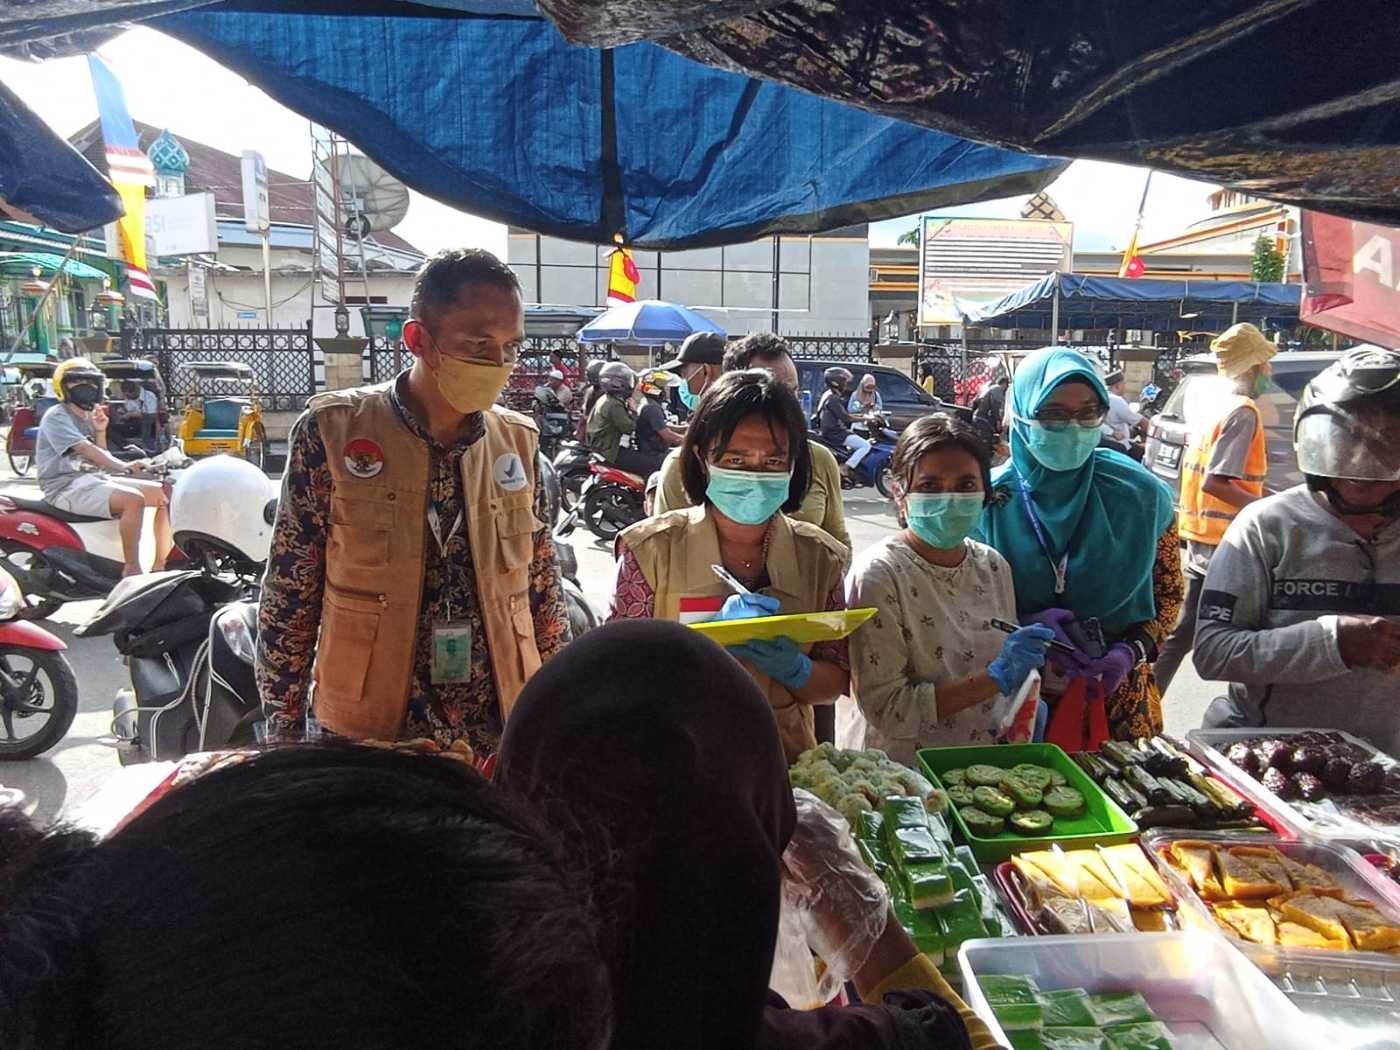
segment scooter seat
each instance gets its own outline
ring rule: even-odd
[[[81,515],[63,510],[42,500],[30,499],[11,494],[5,493],[6,497],[12,502],[17,509],[45,515],[69,523],[85,523],[111,520],[110,517],[100,517]]]

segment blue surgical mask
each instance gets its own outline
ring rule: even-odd
[[[949,549],[957,547],[970,533],[980,518],[984,503],[984,492],[968,493],[911,493],[906,497],[905,514],[909,526],[920,539],[934,548]]]
[[[1051,430],[1037,422],[1032,421],[1025,425],[1026,442],[1031,453],[1045,468],[1054,471],[1065,471],[1076,470],[1085,464],[1092,455],[1103,435],[1101,427],[1084,427],[1073,423],[1061,430]]]
[[[698,407],[703,391],[703,385],[701,393],[695,393],[690,388],[689,379],[681,381],[679,388],[679,395],[682,402],[689,411],[695,411]]]
[[[708,465],[707,499],[724,515],[739,524],[757,525],[768,521],[789,498],[792,476],[790,472],[776,473],[729,469]]]

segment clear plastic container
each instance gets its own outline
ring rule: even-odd
[[[1367,741],[1344,731],[1315,728],[1254,727],[1234,729],[1194,729],[1187,733],[1188,749],[1225,782],[1240,792],[1281,827],[1296,834],[1331,840],[1338,839],[1353,840],[1371,838],[1400,839],[1400,825],[1369,824],[1341,812],[1329,799],[1318,802],[1284,801],[1266,789],[1261,782],[1226,758],[1227,749],[1236,742],[1267,737],[1285,739],[1307,733],[1325,732],[1336,733],[1347,742],[1366,751],[1373,760],[1388,770],[1400,764],[1396,760]]]
[[[1301,959],[1287,950],[1251,945],[1241,950],[1320,1029],[1326,1050],[1377,1050],[1400,1047],[1400,959],[1379,959],[1372,953],[1326,953]]]
[[[1240,952],[1221,937],[1203,932],[1050,936],[1010,941],[985,939],[966,942],[959,951],[966,1000],[988,1024],[1004,1045],[1010,1045],[982,992],[978,977],[992,973],[1033,976],[1042,991],[1082,987],[1091,992],[1139,992],[1170,1031],[1177,1050],[1339,1050],[1319,1040],[1320,1030]]]
[[[1272,846],[1296,861],[1315,865],[1335,878],[1349,896],[1375,904],[1387,921],[1400,925],[1400,912],[1382,881],[1385,877],[1353,850],[1336,843],[1288,839],[1259,835],[1246,837],[1226,832],[1193,832],[1188,829],[1157,829],[1143,834],[1141,844],[1161,873],[1178,901],[1183,926],[1217,931],[1242,947],[1253,947],[1217,924],[1208,906],[1174,867],[1158,852],[1174,840],[1206,841],[1222,846]],[[1275,955],[1300,964],[1338,959],[1392,963],[1396,958],[1383,953],[1319,948],[1274,947],[1268,950]]]

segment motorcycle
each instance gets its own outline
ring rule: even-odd
[[[644,518],[645,479],[604,462],[590,463],[590,476],[584,484],[578,500],[556,534],[568,535],[579,522],[599,539],[611,541],[624,529]]]
[[[0,760],[33,758],[56,745],[70,728],[78,710],[79,695],[74,670],[64,654],[67,645],[41,626],[24,621],[24,598],[14,578],[0,570]]]
[[[890,466],[897,437],[889,427],[889,416],[884,413],[871,413],[863,424],[858,422],[854,430],[865,430],[865,435],[871,443],[871,448],[852,471],[849,479],[843,476],[842,488],[853,488],[871,484],[885,499],[893,499],[893,474]],[[843,445],[837,445],[823,440],[819,433],[812,432],[810,438],[820,442],[832,451],[839,463],[846,463],[852,451]]]
[[[85,516],[64,511],[40,499],[27,498],[13,491],[0,494],[0,566],[13,576],[24,598],[20,616],[31,620],[50,617],[67,602],[106,597],[122,578],[124,561],[118,519]],[[176,472],[190,462],[177,445],[151,460],[145,477],[170,482]],[[180,552],[174,552],[166,565],[171,568],[182,565]]]
[[[582,442],[574,440],[566,440],[561,442],[553,461],[553,467],[559,481],[561,503],[565,511],[572,511],[580,502],[583,488],[591,475],[591,465],[605,463],[605,459]]]
[[[196,751],[254,746],[262,711],[254,677],[257,627],[257,592],[275,518],[276,490],[261,470],[243,460],[222,455],[201,461],[182,478],[170,511],[176,541],[198,567],[121,579],[101,607],[76,632],[83,637],[110,635],[129,670],[130,686],[119,691],[114,702],[112,731],[117,740],[121,764],[174,759]]]

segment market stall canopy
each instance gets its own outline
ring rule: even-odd
[[[0,84],[0,175],[0,207],[17,219],[69,233],[80,233],[100,227],[125,214],[119,197],[113,185],[6,87]]]
[[[1052,274],[965,317],[968,325],[1050,330],[1058,291],[1058,329],[1221,330],[1238,320],[1291,328],[1298,323],[1301,285],[1266,283],[1109,278],[1060,273]]]
[[[1209,0],[1191,3],[1134,0],[982,0],[967,2],[813,0],[541,0],[540,5],[572,42],[611,47],[648,39],[702,61],[840,100],[881,114],[981,141],[1048,154],[1123,162],[1235,186],[1251,194],[1368,221],[1400,224],[1400,8],[1394,0]]]
[[[572,46],[527,3],[454,0],[431,4],[267,1],[220,4],[156,18],[148,24],[201,50],[294,110],[342,134],[392,174],[429,196],[483,217],[564,238],[611,245],[616,234],[637,247],[673,249],[740,242],[774,232],[809,233],[963,203],[1036,192],[1058,175],[1066,162],[982,145],[692,61],[651,43],[602,51]],[[0,0],[0,45],[91,28],[101,20],[136,19],[196,5],[55,0],[53,17],[35,16],[33,5]]]
[[[727,337],[724,330],[698,313],[682,305],[656,300],[642,300],[612,307],[579,330],[576,338],[582,343],[615,343],[654,346],[681,342],[696,331],[713,332]]]
[[[35,267],[39,268],[42,277],[52,277],[61,265],[66,276],[80,279],[99,280],[110,277],[107,273],[78,259],[70,258],[65,262],[64,257],[56,253],[36,252],[0,252],[0,273],[9,276],[29,276]]]
[[[1305,287],[1301,315],[1305,323],[1390,348],[1400,348],[1400,229],[1367,224],[1306,211],[1302,215],[1303,256]]]

